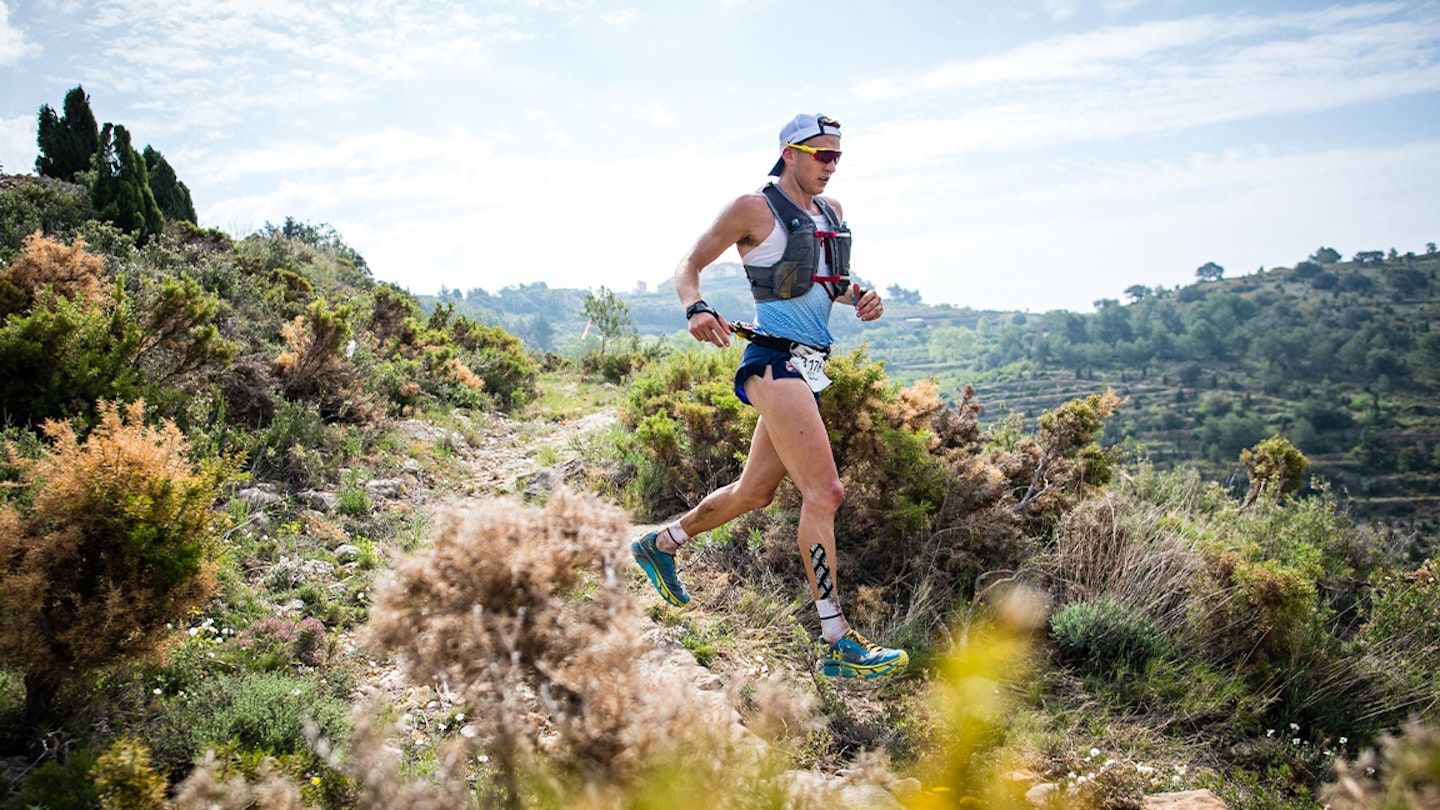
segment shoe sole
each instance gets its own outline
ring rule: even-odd
[[[638,563],[660,595],[666,602],[674,606],[681,607],[688,603],[689,599],[682,599],[669,588],[650,554],[642,545],[642,541],[635,541],[631,546],[632,553]]]
[[[821,673],[827,677],[873,679],[897,672],[904,669],[908,666],[908,655],[901,650],[901,655],[890,661],[873,664],[858,664],[832,659],[823,659],[819,662]]]

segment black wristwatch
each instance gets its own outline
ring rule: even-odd
[[[702,299],[690,305],[686,308],[685,313],[687,321],[696,314],[702,312],[708,313],[718,318],[720,317],[718,312]]]

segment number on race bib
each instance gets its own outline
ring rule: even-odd
[[[828,357],[826,353],[806,346],[799,346],[791,350],[792,365],[801,375],[813,392],[818,393],[833,382],[826,376],[824,370]]]

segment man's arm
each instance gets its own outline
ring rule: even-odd
[[[768,235],[768,230],[757,238],[757,230],[772,219],[768,205],[760,194],[751,194],[735,199],[719,216],[681,260],[674,273],[675,286],[682,305],[688,307],[701,299],[699,273],[733,245],[745,245],[756,244]],[[729,345],[729,326],[723,319],[704,312],[699,312],[689,319],[689,330],[697,340],[710,342],[721,347]]]

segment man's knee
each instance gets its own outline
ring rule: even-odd
[[[751,489],[737,486],[735,497],[744,511],[752,511],[765,508],[771,504],[774,498],[775,489]]]
[[[832,512],[838,511],[844,499],[845,494],[843,485],[837,477],[824,484],[813,487],[801,494],[806,504]]]

